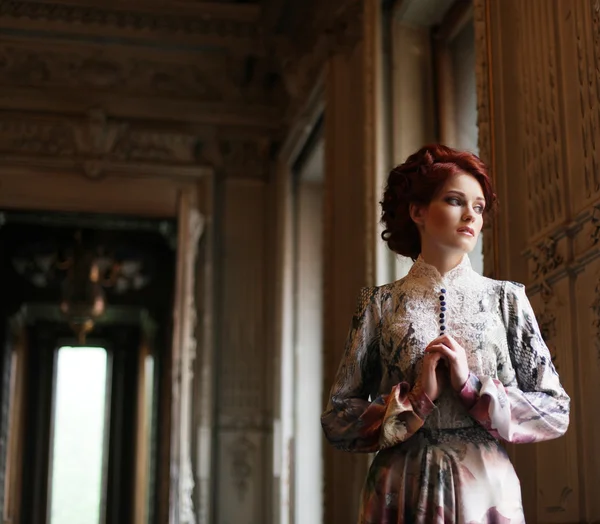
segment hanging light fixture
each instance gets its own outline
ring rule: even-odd
[[[104,313],[106,306],[105,295],[100,282],[100,271],[97,260],[92,251],[86,250],[81,239],[81,235],[79,231],[76,235],[76,242],[71,255],[63,262],[59,263],[59,267],[67,272],[66,277],[62,285],[60,308],[61,312],[65,315],[70,326],[76,335],[79,343],[84,344],[88,333],[94,328],[96,319]]]
[[[141,250],[121,242],[99,242],[92,236],[88,237],[78,230],[74,236],[75,242],[70,240],[65,244],[64,240],[51,235],[43,241],[23,244],[12,259],[14,270],[35,288],[59,291],[58,304],[60,312],[75,334],[79,344],[85,344],[86,337],[94,328],[98,320],[108,308],[106,293],[107,288],[114,295],[124,296],[136,293],[147,287],[152,279],[153,269],[152,258]]]

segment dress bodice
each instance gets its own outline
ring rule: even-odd
[[[380,384],[374,384],[373,396],[387,392],[398,382],[405,381],[412,385],[420,373],[425,347],[440,334],[440,324],[465,349],[470,370],[476,374],[499,378],[504,382],[514,376],[509,356],[506,333],[506,325],[502,315],[501,300],[503,283],[481,276],[472,269],[469,259],[466,255],[460,264],[443,276],[432,266],[419,257],[405,278],[380,288],[381,313],[380,342],[379,346],[382,369]],[[437,402],[438,409],[429,418],[426,425],[434,427],[462,427],[473,423],[457,396],[448,388]],[[498,373],[504,373],[504,377],[498,377]]]

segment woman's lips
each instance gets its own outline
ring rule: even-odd
[[[474,237],[474,230],[469,227],[462,227],[458,229],[458,232],[461,233]]]

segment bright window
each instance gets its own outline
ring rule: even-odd
[[[106,430],[105,425],[106,413],[107,351],[98,347],[61,347],[58,352],[54,399],[54,412],[50,477],[51,481],[50,524],[99,524],[103,499],[103,455]]]

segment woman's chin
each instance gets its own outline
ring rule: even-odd
[[[464,235],[458,239],[457,248],[464,251],[465,253],[469,253],[474,250],[477,243],[477,237],[472,237]]]
[[[458,255],[463,255],[471,253],[474,249],[476,245],[475,241],[470,242],[466,242],[462,241],[463,242],[459,242],[452,246],[452,250]]]

